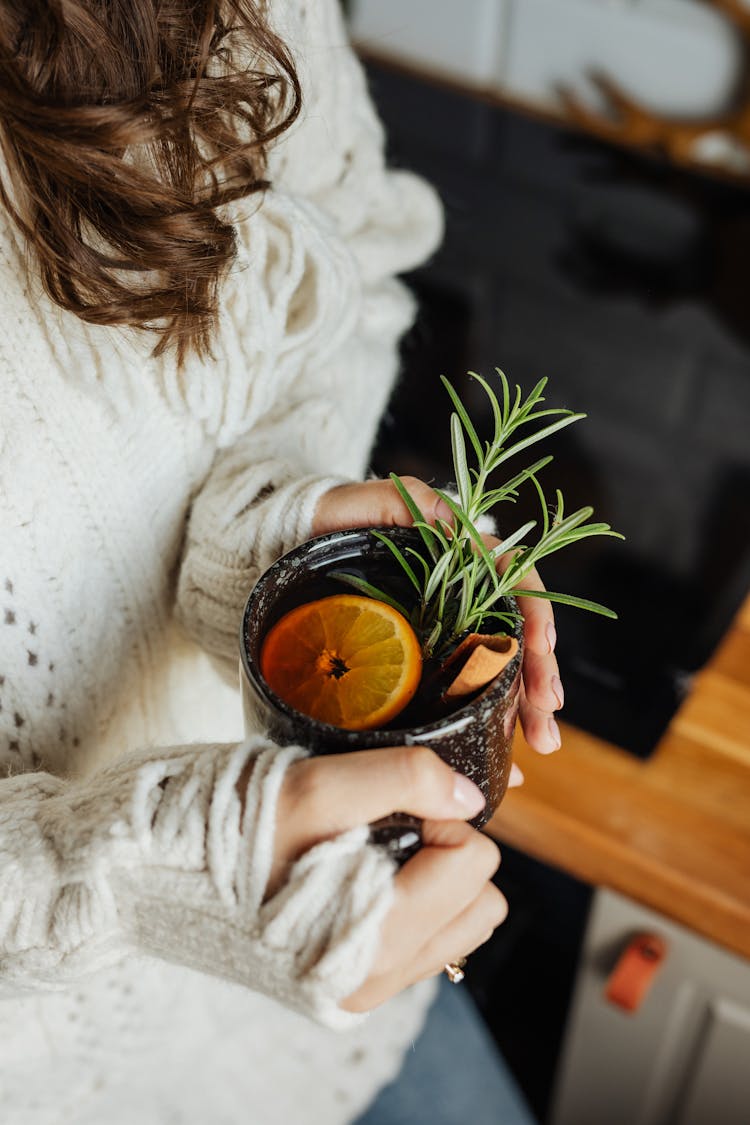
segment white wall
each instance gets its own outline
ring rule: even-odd
[[[696,0],[353,0],[352,23],[354,38],[377,53],[469,84],[492,89],[549,109],[557,105],[556,90],[561,83],[574,87],[585,100],[595,104],[597,97],[587,79],[587,71],[598,67],[653,108],[674,114],[712,114],[726,102],[739,68],[740,52],[734,31],[718,14]]]
[[[509,0],[355,0],[352,4],[352,30],[356,39],[379,53],[429,68],[474,85],[492,85],[503,68],[503,54],[506,42],[506,19]]]

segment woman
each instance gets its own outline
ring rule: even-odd
[[[396,750],[309,761],[303,748],[277,749],[262,733],[243,739],[233,683],[239,610],[256,576],[278,555],[307,536],[345,526],[409,520],[389,483],[360,481],[397,366],[397,341],[413,316],[412,300],[393,275],[422,261],[440,238],[440,207],[423,183],[383,169],[381,134],[334,2],[257,5],[245,0],[55,0],[24,6],[0,0],[3,332],[0,342],[0,748],[4,778],[0,785],[0,1094],[5,1122],[348,1122],[398,1068],[404,1046],[417,1034],[434,983],[416,984],[480,944],[505,915],[505,903],[490,881],[499,860],[495,846],[464,823],[481,807],[481,794],[427,752]],[[523,714],[527,737],[541,751],[555,749],[553,625],[546,604],[529,606]],[[426,818],[426,847],[398,874],[367,838],[366,823],[397,808]],[[414,482],[426,514],[439,515],[431,488]]]

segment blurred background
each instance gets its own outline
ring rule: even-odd
[[[750,1118],[750,751],[750,616],[737,620],[750,586],[750,5],[730,0],[350,0],[346,12],[389,138],[391,163],[420,172],[438,188],[447,211],[446,241],[431,262],[407,279],[419,298],[419,320],[403,347],[403,375],[381,432],[373,466],[444,483],[450,478],[449,403],[437,377],[446,373],[489,429],[483,395],[464,375],[500,367],[526,390],[548,375],[548,403],[587,412],[588,420],[555,436],[546,482],[563,490],[569,510],[589,503],[627,539],[581,544],[544,564],[547,587],[597,599],[619,611],[616,623],[569,609],[556,612],[565,707],[568,790],[559,774],[528,775],[526,793],[497,820],[505,858],[500,883],[511,902],[511,917],[493,941],[472,959],[468,982],[539,1118],[560,1125],[746,1125]],[[670,965],[637,977],[637,1012],[601,999],[608,979],[640,934],[669,938]],[[594,811],[583,807],[570,771],[576,771]]]

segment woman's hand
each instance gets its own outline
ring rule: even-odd
[[[540,753],[550,753],[560,748],[561,738],[553,713],[564,705],[564,695],[554,651],[556,640],[553,611],[550,603],[538,598],[519,599],[519,606],[524,616],[524,658],[520,710],[520,721],[528,744]],[[365,482],[339,485],[325,493],[318,503],[313,523],[313,535],[354,527],[381,526],[411,526],[411,515],[390,479]],[[430,486],[415,477],[404,477],[403,482],[430,523],[439,518],[451,523],[453,519],[451,512]],[[523,581],[528,588],[545,589],[537,571],[533,570]],[[497,539],[485,537],[490,546],[499,543]],[[502,557],[498,564],[501,569],[508,561]]]
[[[341,1005],[354,1013],[372,1009],[418,980],[438,974],[446,963],[466,956],[488,939],[507,914],[507,902],[491,881],[499,865],[499,850],[491,840],[464,823],[485,807],[481,791],[426,747],[401,747],[303,759],[292,764],[286,773],[277,808],[276,849],[268,891],[269,897],[282,883],[289,867],[306,849],[345,830],[402,810],[423,819],[423,848],[405,864],[394,880],[395,900],[383,924],[379,949],[371,972],[364,984]]]
[[[538,598],[518,598],[518,605],[524,617],[524,653],[519,716],[526,740],[532,748],[544,754],[560,749],[561,737],[553,712],[562,708],[564,701],[564,692],[555,655],[556,633],[551,602]],[[544,585],[535,568],[523,578],[524,588],[544,590]],[[503,554],[498,561],[498,567],[502,572],[512,556]],[[501,541],[491,536],[483,536],[489,550]]]

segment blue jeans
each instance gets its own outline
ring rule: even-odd
[[[352,1125],[506,1125],[536,1125],[535,1120],[467,991],[443,978],[436,999],[429,1011],[423,1032],[406,1055],[401,1071],[393,1083],[381,1090],[369,1107]]]

